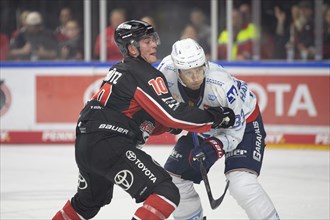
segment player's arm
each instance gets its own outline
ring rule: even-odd
[[[231,151],[236,148],[243,138],[245,128],[246,124],[245,117],[245,113],[243,110],[243,103],[241,99],[241,94],[234,79],[228,81],[222,86],[215,86],[212,88],[215,94],[218,99],[220,105],[232,109],[235,115],[235,121],[234,125],[228,128],[224,129],[215,129],[215,134],[213,138],[217,140],[221,143],[222,147],[225,152]]]
[[[184,103],[177,102],[172,96],[168,88],[165,77],[161,74],[158,77],[151,79],[147,82],[149,85],[143,88],[139,87],[135,90],[134,98],[139,104],[143,108],[154,118],[162,124],[167,127],[172,128],[178,128],[194,132],[204,132],[208,131],[212,128],[217,127],[224,119],[223,109],[217,107],[208,109],[204,111],[195,107],[191,107]]]
[[[242,108],[241,103],[238,99],[239,95],[231,91],[235,91],[235,84],[230,81],[229,82],[225,81],[222,85],[213,84],[215,85],[209,85],[217,99],[219,106],[229,107],[227,108],[233,109],[233,117],[235,117],[235,123],[228,127],[217,128],[210,132],[213,135],[203,140],[198,148],[194,148],[191,153],[192,157],[191,164],[194,169],[199,170],[199,164],[193,159],[203,155],[204,159],[204,165],[207,169],[211,167],[218,159],[222,158],[225,153],[231,151],[236,148],[241,141],[243,137],[245,126],[245,119],[242,124],[242,119],[244,119],[244,113],[241,117]]]

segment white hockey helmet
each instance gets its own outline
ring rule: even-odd
[[[201,66],[208,63],[207,62],[203,48],[194,40],[189,38],[181,40],[180,40],[174,43],[172,47],[171,57],[174,64],[175,68],[180,69],[189,69]]]

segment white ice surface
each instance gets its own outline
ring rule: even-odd
[[[56,212],[61,208],[70,197],[74,195],[77,184],[77,170],[74,159],[74,149],[72,145],[42,145],[34,146],[23,145],[19,146],[1,146],[1,190],[0,219],[51,219]],[[262,171],[259,181],[272,199],[282,219],[330,219],[329,208],[329,151],[293,150],[266,149]],[[110,205],[105,206],[94,219],[130,219],[138,206],[121,188],[115,187],[114,198]],[[223,202],[218,209],[212,210],[209,205],[205,189],[203,184],[195,186],[203,201],[204,213],[208,219],[247,219],[245,213],[236,203],[228,192]],[[225,179],[223,172],[223,158],[210,170],[209,177],[212,191],[217,198],[224,190]],[[160,164],[164,164],[167,156],[171,152],[171,147],[163,146],[148,146],[143,149],[151,154]]]

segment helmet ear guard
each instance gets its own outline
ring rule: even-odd
[[[151,25],[145,22],[137,20],[131,20],[123,23],[118,26],[115,32],[115,34],[114,38],[117,45],[123,55],[128,55],[128,45],[131,44],[135,47],[139,49],[139,41],[144,37],[148,36],[152,36],[155,40],[158,46],[160,43],[160,39],[157,33]]]

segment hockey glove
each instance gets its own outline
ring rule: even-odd
[[[207,109],[204,109],[214,117],[214,122],[212,126],[212,128],[217,128],[215,129],[222,128],[227,128],[235,124],[235,115],[232,109],[225,107],[211,107]]]
[[[199,160],[202,159],[203,161],[204,166],[208,171],[214,163],[224,155],[223,145],[221,141],[215,138],[211,137],[203,141],[198,147],[191,150],[191,154],[190,157],[189,156],[191,167],[197,171],[201,170],[200,169],[200,164]]]

